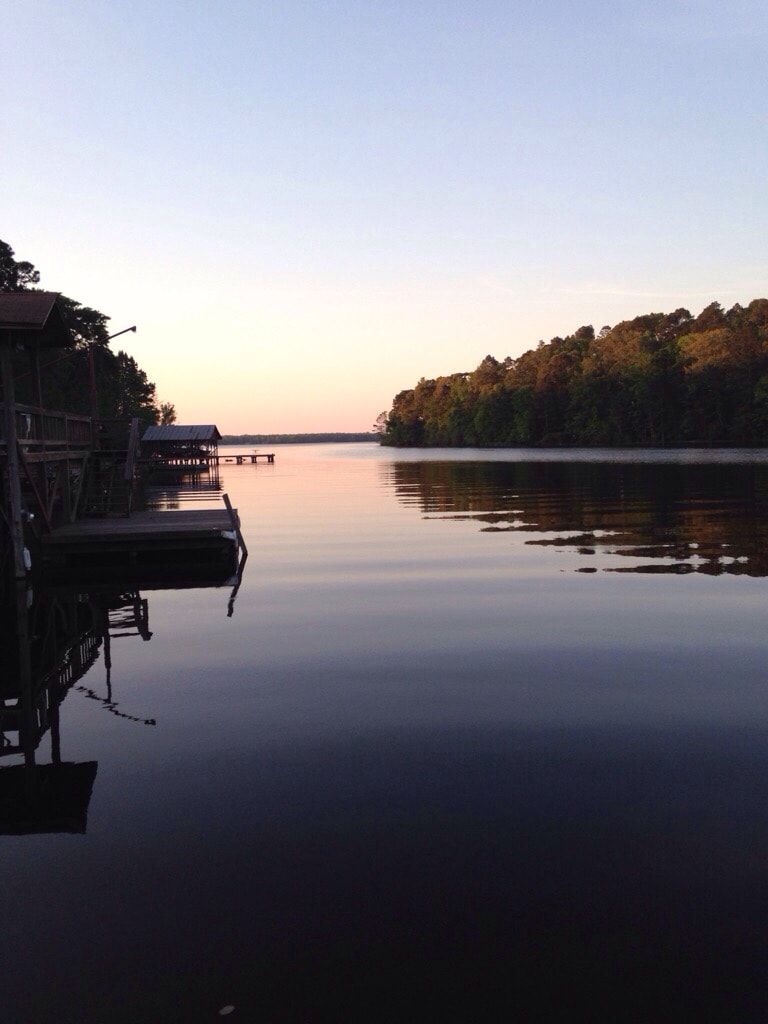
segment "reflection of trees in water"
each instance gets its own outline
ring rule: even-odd
[[[607,571],[728,574],[768,576],[768,466],[749,464],[687,464],[536,462],[423,462],[398,462],[386,468],[387,479],[403,504],[416,506],[426,513],[476,520],[484,531],[545,535],[525,539],[528,544],[564,547],[588,557],[601,553],[633,560],[631,565],[604,567]],[[594,567],[584,566],[577,571],[594,571]]]

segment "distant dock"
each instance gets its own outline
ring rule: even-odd
[[[254,453],[237,453],[225,456],[219,455],[216,456],[216,463],[223,462],[235,463],[239,465],[249,462],[255,465],[260,459],[265,461],[269,464],[273,464],[275,460],[275,453],[266,453],[256,452]]]

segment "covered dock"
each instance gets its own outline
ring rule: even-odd
[[[221,436],[215,424],[193,425],[181,425],[173,424],[150,426],[144,432],[141,439],[141,462],[150,472],[159,471],[170,473],[196,474],[209,471],[218,465],[218,444]]]
[[[167,568],[185,567],[192,577],[226,579],[237,565],[238,551],[247,554],[236,514],[225,495],[225,510],[139,511],[132,502],[140,472],[159,467],[179,476],[206,473],[209,480],[218,479],[218,443],[221,436],[215,425],[149,427],[140,448],[138,419],[115,421],[48,409],[42,398],[40,354],[47,349],[74,350],[76,346],[57,292],[0,293],[0,472],[3,494],[0,522],[0,590],[4,598],[12,580],[23,580],[35,565],[60,573],[86,569],[104,574],[129,566],[132,574],[142,566],[158,576]],[[20,394],[27,404],[16,401]]]

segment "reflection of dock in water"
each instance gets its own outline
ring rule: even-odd
[[[27,588],[18,584],[15,609],[3,610],[3,680],[0,686],[0,756],[22,755],[23,763],[0,768],[0,834],[20,834],[42,832],[85,832],[90,796],[97,768],[96,762],[72,763],[62,760],[60,733],[60,706],[71,689],[95,663],[102,642],[97,611],[74,592],[27,603]],[[46,733],[50,733],[50,764],[37,764],[37,751]]]
[[[62,755],[60,708],[73,688],[89,699],[99,701],[112,716],[140,725],[155,726],[155,719],[142,716],[135,708],[123,709],[115,697],[112,678],[112,641],[136,637],[150,641],[149,604],[130,572],[118,583],[112,568],[105,581],[73,584],[74,573],[68,572],[69,586],[50,584],[34,595],[22,580],[15,585],[14,603],[0,602],[0,835],[52,832],[85,832],[91,793],[97,770],[96,762],[69,763]],[[163,589],[232,585],[226,612],[231,616],[245,558],[233,578],[200,580],[198,563],[192,580],[187,572],[166,573],[162,582],[150,573],[146,578],[148,588]],[[84,680],[101,656],[105,673],[104,682]],[[38,764],[44,738],[50,739],[50,763]],[[2,764],[13,757],[20,763]]]
[[[26,764],[0,768],[0,835],[17,835],[41,833],[82,833],[86,831],[88,806],[98,766],[96,762],[54,763],[42,765]]]

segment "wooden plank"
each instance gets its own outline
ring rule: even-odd
[[[82,519],[59,527],[45,538],[46,545],[68,544],[76,540],[105,538],[110,537],[137,538],[176,534],[180,536],[204,533],[214,535],[232,531],[231,520],[226,510],[173,510],[158,512],[137,512],[132,516],[115,519],[103,518]]]
[[[86,451],[75,451],[55,450],[49,449],[44,452],[31,450],[24,443],[20,443],[20,447],[24,452],[25,458],[28,463],[44,463],[79,460],[83,460],[87,458],[90,452]]]

